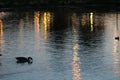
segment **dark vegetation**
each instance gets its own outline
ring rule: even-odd
[[[51,5],[62,4],[60,5],[64,4],[68,5],[69,4],[73,5],[71,4],[77,4],[90,3],[97,3],[101,4],[108,3],[117,4],[115,3],[120,3],[120,0],[0,0],[0,5],[40,5],[44,4]]]
[[[64,7],[77,8],[81,7],[79,8],[84,8],[89,9],[87,8],[92,9],[103,9],[108,8],[108,9],[110,8],[115,9],[117,5],[117,9],[118,9],[120,5],[118,4],[120,4],[120,0],[0,0],[0,8],[20,8],[24,9],[27,8],[32,9],[43,8],[47,9],[45,8],[49,8]]]

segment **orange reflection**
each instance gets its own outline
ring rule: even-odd
[[[3,27],[3,23],[1,18],[0,20],[0,49],[1,53],[0,54],[3,54],[4,52],[4,36]]]
[[[3,37],[4,36],[3,31],[3,26],[1,18],[0,21],[0,37]]]
[[[115,76],[120,76],[120,68],[119,64],[120,66],[119,62],[120,60],[119,60],[118,47],[119,41],[114,39],[114,43],[113,52],[114,64],[113,62],[114,66],[114,72]],[[115,31],[114,36],[116,36],[118,34],[116,30]]]
[[[48,32],[50,29],[50,24],[52,21],[52,16],[50,12],[44,12],[43,20],[44,22],[43,21],[44,25],[44,39],[46,40],[48,36]]]
[[[38,11],[37,13],[36,11],[34,17],[35,27],[36,38],[39,42],[40,40],[40,12]]]
[[[35,28],[36,26],[35,30],[38,32],[40,32],[40,12],[38,11],[39,12],[35,12],[34,18],[35,24]]]
[[[73,80],[81,80],[80,68],[79,64],[80,66],[80,58],[78,56],[79,44],[78,43],[79,39],[78,41],[79,35],[77,30],[79,30],[77,28],[79,27],[73,26],[73,54],[72,67],[73,76]]]
[[[73,46],[73,57],[72,66],[73,70],[72,68],[73,76],[73,80],[80,80],[81,79],[80,70],[80,65],[79,67],[80,61],[79,63],[80,59],[78,56],[78,52],[76,51],[78,47],[77,43],[76,45],[75,43]]]

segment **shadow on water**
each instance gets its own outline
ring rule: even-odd
[[[69,23],[69,20],[70,16],[67,16],[70,14],[65,14],[61,12],[55,12],[54,15],[53,25],[50,27],[50,33],[51,31],[50,36],[50,37],[49,37],[51,42],[53,42],[53,44],[59,44],[57,45],[56,45],[56,49],[62,48],[61,49],[61,50],[64,49],[65,46],[63,46],[65,43],[65,37],[67,36],[66,32],[68,28],[69,27],[70,27],[68,23]],[[50,38],[51,36],[53,38]],[[53,47],[55,47],[54,45]]]

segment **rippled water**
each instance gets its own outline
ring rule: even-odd
[[[0,80],[119,80],[120,78],[120,54],[119,52],[120,48],[119,46],[120,42],[114,39],[115,36],[120,35],[116,26],[118,25],[119,28],[119,26],[120,14],[116,15],[116,13],[91,13],[93,12],[87,13],[67,12],[57,11],[53,12],[47,11],[34,11],[32,12],[1,12],[0,15],[0,52],[3,56],[0,56]],[[32,64],[24,63],[16,63],[16,61],[15,57],[19,57],[20,56],[29,57],[29,56],[33,58],[33,62]]]

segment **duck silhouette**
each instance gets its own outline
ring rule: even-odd
[[[1,54],[0,54],[1,57],[3,55]]]
[[[30,65],[33,61],[32,57],[27,57],[29,58],[23,57],[16,57],[17,63],[24,63],[28,62]]]
[[[119,40],[119,37],[115,37],[115,40]]]

